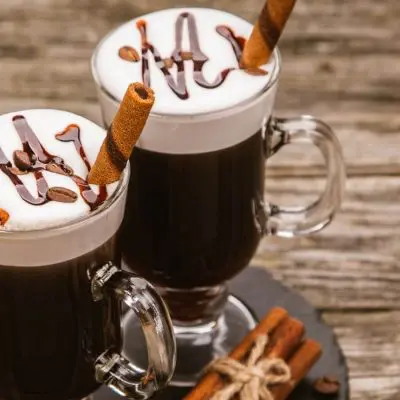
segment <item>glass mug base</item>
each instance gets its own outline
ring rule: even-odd
[[[193,386],[197,382],[204,370],[212,361],[229,353],[257,323],[255,315],[242,301],[230,294],[222,312],[217,321],[196,325],[174,325],[174,331],[176,336],[177,352],[177,361],[174,375],[170,383],[171,386],[182,387]],[[124,353],[137,361],[139,365],[146,365],[147,355],[143,340],[144,340],[139,323],[133,312],[129,311],[125,314],[123,322],[124,330]]]

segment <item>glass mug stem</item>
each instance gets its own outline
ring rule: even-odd
[[[268,235],[275,235],[286,238],[313,233],[319,231],[329,224],[340,207],[344,195],[345,181],[345,166],[340,144],[333,131],[326,123],[311,116],[302,116],[293,118],[271,118],[268,123],[266,136],[268,153],[267,159],[277,153],[283,146],[293,143],[311,144],[316,146],[321,152],[325,161],[327,172],[327,180],[325,189],[321,196],[313,203],[304,207],[283,207],[273,204],[267,204],[261,199],[254,206],[254,212],[256,224],[261,233]]]
[[[165,304],[153,287],[145,280],[133,274],[121,270],[110,262],[97,270],[92,280],[92,293],[94,301],[101,301],[104,296],[112,296],[126,304],[136,315],[141,323],[147,346],[148,356],[148,369],[144,370],[136,366],[120,354],[112,350],[108,350],[98,357],[95,363],[96,379],[105,384],[118,393],[133,399],[146,399],[150,397],[158,390],[167,385],[172,376],[175,367],[176,357],[176,346],[171,321]]]
[[[175,327],[184,327],[190,330],[191,326],[196,327],[212,325],[216,324],[216,318],[223,312],[228,296],[228,288],[226,284],[213,286],[187,289],[182,289],[159,287],[157,288],[158,292],[167,303],[171,310],[174,310],[173,321]]]

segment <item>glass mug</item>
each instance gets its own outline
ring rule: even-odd
[[[190,385],[195,382],[202,368],[214,358],[232,349],[255,324],[255,317],[241,301],[228,293],[227,282],[248,265],[263,237],[271,235],[290,237],[319,231],[329,223],[340,206],[345,182],[345,169],[339,142],[329,126],[315,118],[307,116],[285,119],[272,117],[281,66],[279,50],[274,51],[275,67],[268,85],[254,97],[235,106],[219,111],[187,116],[151,114],[144,131],[131,158],[132,172],[123,229],[123,259],[127,266],[153,283],[168,305],[173,320],[177,343],[177,367],[172,383],[176,385]],[[327,181],[325,190],[316,202],[306,207],[287,208],[268,203],[264,198],[265,162],[282,147],[292,143],[308,143],[318,147],[326,161]],[[99,43],[92,59],[92,69],[105,127],[110,125],[120,102],[102,87],[96,68],[96,55],[103,43]]]
[[[27,231],[1,231],[0,237],[0,398],[6,400],[64,400],[85,398],[103,383],[122,395],[137,399],[146,399],[169,382],[175,365],[175,344],[171,322],[164,303],[151,285],[143,279],[120,269],[120,246],[118,232],[124,213],[130,169],[127,167],[116,191],[105,206],[80,219],[55,228]],[[121,302],[125,303],[137,316],[142,325],[148,352],[148,368],[144,370],[137,367],[121,354],[122,343],[121,322]]]

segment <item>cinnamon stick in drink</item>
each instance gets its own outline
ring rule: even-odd
[[[277,307],[270,310],[270,311],[260,322],[229,355],[229,357],[240,362],[250,352],[258,336],[272,333],[282,322],[288,318],[288,312],[282,308]],[[183,400],[208,400],[213,394],[224,386],[224,382],[219,374],[215,372],[211,372],[206,374],[197,385]]]
[[[8,212],[5,210],[1,208],[0,209],[0,226],[1,226],[5,225],[9,218],[10,217]]]
[[[153,90],[145,86],[141,83],[133,83],[128,88],[117,113],[108,131],[96,160],[88,175],[88,181],[90,184],[105,185],[118,181],[124,169],[136,143],[139,137],[142,132],[149,115],[155,99]]]
[[[244,69],[259,67],[267,63],[280,37],[295,4],[296,0],[267,0],[265,5],[260,14],[249,39],[244,48],[241,60],[241,67]]]

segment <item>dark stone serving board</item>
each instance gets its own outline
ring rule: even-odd
[[[307,336],[316,340],[322,345],[323,351],[322,357],[310,372],[307,377],[295,390],[290,396],[290,400],[349,400],[348,371],[345,359],[336,339],[332,329],[321,320],[319,312],[302,297],[275,280],[266,271],[256,268],[248,268],[230,283],[231,292],[245,302],[260,319],[274,306],[281,306],[287,309],[291,315],[299,319],[305,324]],[[310,383],[324,375],[335,375],[341,383],[340,393],[336,396],[326,396],[316,393]],[[170,387],[153,398],[157,400],[180,400],[191,388],[174,388]],[[102,387],[94,396],[94,400],[115,400],[122,398],[111,392],[108,388]]]

